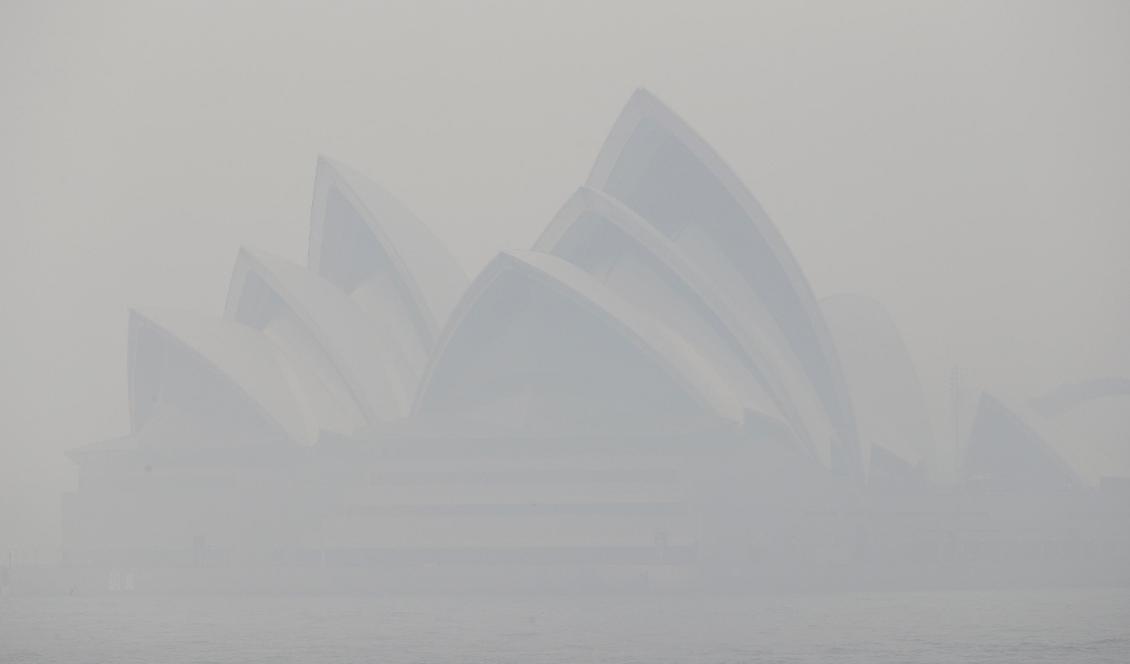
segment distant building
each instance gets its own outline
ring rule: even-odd
[[[818,303],[795,260],[760,205],[710,147],[653,96],[641,90],[631,98],[608,138],[584,187],[568,200],[529,252],[502,252],[469,282],[442,243],[389,194],[340,164],[318,160],[307,266],[246,250],[239,254],[222,318],[149,310],[132,312],[129,323],[129,434],[71,451],[80,469],[79,487],[64,500],[64,554],[76,568],[128,570],[139,589],[219,584],[229,588],[560,587],[676,587],[744,581],[759,587],[850,584],[882,569],[899,584],[927,561],[952,561],[962,526],[954,521],[952,500],[924,488],[933,437],[911,361],[896,328],[876,302],[847,296]],[[993,470],[996,458],[979,444],[970,453]],[[909,507],[920,516],[908,531],[901,513]]]

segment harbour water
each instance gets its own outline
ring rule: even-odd
[[[313,596],[291,595],[227,596],[0,596],[0,661],[6,664],[93,662],[276,662],[521,662],[525,663],[604,662],[911,662],[1058,662],[1130,662],[1130,588],[728,596],[711,595],[495,596]]]

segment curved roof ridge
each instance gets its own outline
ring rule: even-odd
[[[763,385],[784,417],[789,421],[795,433],[806,445],[815,450],[807,425],[799,415],[782,380],[781,371],[767,351],[773,346],[757,325],[739,315],[735,309],[710,286],[709,280],[678,246],[625,204],[607,193],[587,186],[580,186],[563,205],[535,243],[533,250],[552,254],[571,228],[582,219],[585,212],[594,212],[613,225],[654,258],[683,284],[702,304],[705,310],[721,324],[724,338],[736,348],[756,381]]]
[[[500,252],[484,269],[468,289],[450,319],[419,389],[414,410],[422,405],[437,367],[441,366],[447,347],[476,303],[506,269],[516,269],[531,277],[563,292],[575,302],[593,311],[610,323],[634,345],[654,359],[689,395],[696,398],[706,409],[734,422],[741,422],[744,414],[742,407],[721,380],[710,372],[692,347],[653,318],[632,306],[582,270],[557,257],[537,252]]]
[[[648,89],[641,87],[635,90],[622,110],[600,150],[586,181],[587,186],[597,188],[610,176],[616,160],[639,121],[644,117],[651,117],[692,151],[710,170],[713,174],[723,180],[731,194],[740,197],[739,203],[748,210],[756,211],[761,219],[770,223],[765,229],[765,234],[783,245],[785,241],[760,203],[732,168],[703,136]],[[787,258],[799,270],[794,257],[788,252]]]
[[[679,335],[672,332],[664,324],[593,279],[588,273],[557,257],[537,252],[512,252],[515,258],[538,269],[541,273],[553,277],[559,285],[567,287],[580,303],[597,307],[603,313],[610,315],[623,334],[630,336],[641,350],[651,353],[661,361],[674,376],[695,385],[697,393],[719,413],[740,421],[744,410],[721,378],[707,368],[697,350]]]
[[[229,319],[238,320],[238,308],[246,292],[246,275],[253,271],[283,300],[288,308],[309,328],[347,386],[352,397],[371,426],[388,419],[383,413],[391,407],[393,415],[399,416],[407,413],[410,387],[380,352],[381,345],[373,342],[379,335],[368,319],[348,297],[323,278],[299,265],[267,253],[242,247],[234,271],[224,314]],[[379,403],[391,397],[396,401],[391,404]]]
[[[702,137],[651,93],[641,88],[634,92],[616,121],[595,162],[587,182],[590,187],[607,191],[630,205],[634,204],[610,189],[611,180],[639,128],[657,130],[683,148],[724,193],[730,197],[738,212],[753,225],[750,229],[764,244],[796,300],[799,311],[794,312],[787,306],[773,305],[769,310],[776,324],[784,326],[786,322],[802,322],[811,332],[813,346],[802,352],[800,344],[806,343],[794,333],[784,334],[819,394],[849,456],[849,463],[858,467],[859,461],[858,439],[841,368],[826,326],[822,319],[811,287],[780,233],[757,200],[732,169]],[[749,273],[749,264],[729,258],[730,265],[703,265],[719,282],[719,286],[734,282],[729,270],[750,288],[757,288]],[[717,246],[724,251],[733,245],[729,236]],[[717,205],[721,200],[707,190],[708,200]],[[680,219],[689,225],[701,224],[702,219]],[[632,153],[632,159],[649,159],[647,155]],[[640,213],[652,223],[658,221]],[[632,162],[625,167],[641,166]],[[664,233],[676,233],[669,227]],[[740,228],[728,232],[742,232]],[[804,318],[793,318],[798,313]],[[654,144],[648,150],[658,149]]]
[[[434,234],[431,229],[385,189],[348,166],[320,155],[316,169],[308,258],[310,268],[317,273],[322,273],[323,237],[326,211],[325,198],[329,186],[335,183],[353,208],[364,218],[369,229],[394,266],[401,284],[433,337],[444,323],[466,284],[467,277],[447,248]]]
[[[172,342],[192,354],[230,383],[240,393],[245,396],[263,418],[296,442],[310,442],[317,433],[302,401],[298,396],[290,373],[278,363],[278,359],[271,347],[258,331],[236,322],[182,311],[150,308],[142,309],[130,309],[129,340],[131,351],[129,357],[129,391],[132,428],[136,430],[142,423],[143,414],[137,412],[136,373],[139,369],[134,349],[143,325],[159,331],[165,343]]]

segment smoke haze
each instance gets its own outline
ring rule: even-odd
[[[623,100],[640,84],[654,90],[712,143],[766,207],[819,296],[858,291],[880,299],[896,319],[921,376],[937,437],[950,438],[950,368],[958,364],[978,381],[1027,398],[1074,379],[1130,373],[1130,125],[1130,6],[1122,2],[870,3],[380,3],[7,3],[0,10],[0,214],[4,220],[0,383],[0,549],[50,560],[58,546],[59,494],[75,482],[65,450],[128,431],[125,366],[127,307],[155,304],[219,314],[238,247],[246,244],[298,262],[305,257],[314,163],[318,153],[341,159],[386,186],[433,228],[472,275],[500,249],[527,249],[586,174]]]

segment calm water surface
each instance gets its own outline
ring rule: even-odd
[[[1130,590],[1086,590],[809,595],[742,597],[341,597],[270,596],[246,597],[0,597],[0,663],[28,662],[266,662],[293,663],[342,662],[860,662],[1130,662]]]

